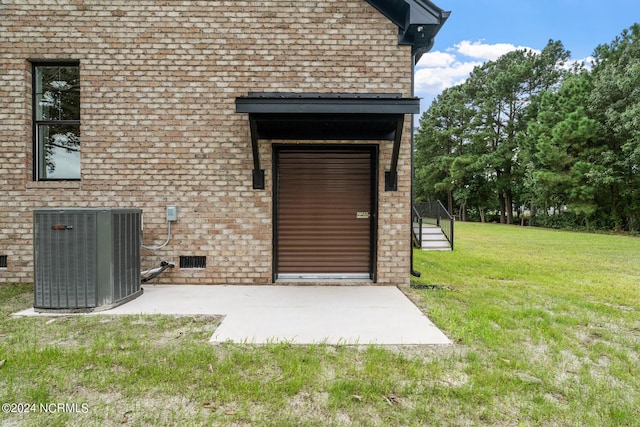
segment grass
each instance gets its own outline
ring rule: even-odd
[[[0,286],[0,403],[77,403],[78,412],[12,414],[0,412],[0,425],[263,425],[267,426],[512,425],[591,425],[598,426],[637,425],[640,418],[640,238],[584,234],[504,226],[457,223],[455,252],[415,252],[415,265],[422,275],[414,284],[440,286],[435,290],[406,289],[407,293],[456,344],[448,347],[368,347],[274,344],[259,346],[226,344],[213,346],[207,342],[221,319],[212,317],[112,316],[13,319],[7,315],[32,304],[32,287],[25,285]]]
[[[640,418],[640,383],[638,355],[640,351],[640,238],[588,234],[492,225],[457,223],[456,251],[451,253],[416,253],[416,264],[423,273],[422,281],[454,290],[412,294],[427,313],[450,337],[467,350],[467,360],[461,362],[468,373],[468,382],[461,387],[488,404],[482,408],[472,406],[466,414],[476,414],[471,420],[497,424],[594,425],[638,425]]]

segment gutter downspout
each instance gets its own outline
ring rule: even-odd
[[[413,212],[414,190],[414,120],[415,122],[413,113],[411,116],[411,125],[410,129],[411,133],[410,154],[410,216],[409,214],[410,222],[410,234],[409,238],[410,252],[410,274],[415,277],[420,277],[422,274],[414,269],[414,261],[413,252],[414,252],[412,235],[413,231]],[[415,52],[412,54],[411,77],[411,95],[415,97],[415,67],[418,56],[415,55],[419,52]],[[429,48],[419,53],[421,55],[432,47],[434,43],[433,37],[431,42]]]

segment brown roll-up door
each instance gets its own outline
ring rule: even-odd
[[[372,197],[374,154],[372,148],[331,150],[323,149],[294,149],[280,148],[277,152],[277,204],[276,271],[278,277],[349,277],[372,278],[372,234],[374,217]]]

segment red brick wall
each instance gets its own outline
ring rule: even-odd
[[[411,97],[411,48],[397,45],[397,28],[365,1],[213,1],[11,0],[0,3],[0,196],[0,255],[8,255],[8,268],[0,271],[0,282],[32,282],[32,209],[40,207],[141,207],[144,212],[144,244],[159,244],[166,236],[165,205],[178,205],[180,219],[172,225],[172,242],[160,252],[143,251],[142,268],[155,266],[160,259],[178,262],[179,255],[207,255],[207,270],[174,269],[160,278],[160,283],[270,283],[272,279],[272,239],[271,144],[261,140],[260,153],[266,175],[266,190],[252,190],[252,159],[247,116],[235,113],[235,98],[251,91],[400,93]],[[78,182],[33,182],[32,176],[31,60],[61,60],[79,60],[81,80],[81,153],[82,179]],[[378,259],[378,282],[382,284],[407,284],[409,279],[410,151],[410,120],[407,116],[399,167],[399,192],[384,192],[384,170],[389,168],[392,143],[375,141],[380,145]]]

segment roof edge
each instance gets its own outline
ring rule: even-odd
[[[333,93],[320,94],[300,93],[274,93],[270,92],[260,93],[252,92],[245,96],[236,97],[236,113],[260,113],[264,114],[275,113],[312,114],[413,114],[419,113],[419,97],[404,98],[397,94],[349,94],[343,93],[339,94]]]
[[[435,42],[435,37],[449,17],[451,12],[445,11],[429,0],[366,0],[369,4],[375,8],[392,22],[398,26],[398,43],[401,45],[408,45],[412,46],[412,53],[415,57],[415,64],[419,60],[421,56],[432,48]]]

